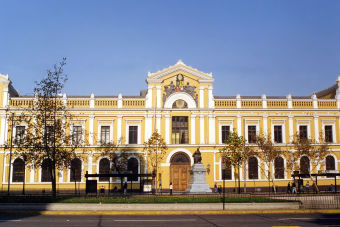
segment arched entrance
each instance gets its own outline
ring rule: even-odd
[[[177,152],[171,157],[170,166],[170,182],[172,182],[174,191],[184,191],[187,187],[190,181],[190,159],[186,153],[182,152]]]

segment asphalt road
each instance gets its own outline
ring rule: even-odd
[[[137,226],[169,226],[173,227],[186,226],[219,226],[242,227],[252,227],[281,226],[304,226],[308,227],[319,226],[340,227],[340,214],[264,214],[250,215],[246,214],[242,215],[178,215],[132,216],[120,216],[76,215],[40,215],[36,216],[20,215],[4,215],[0,214],[0,226],[18,226],[22,227],[29,226],[47,226],[51,227],[56,226]]]

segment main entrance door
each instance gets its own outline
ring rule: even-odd
[[[184,153],[182,152],[178,152],[171,158],[170,171],[170,182],[172,182],[174,191],[184,191],[187,187],[190,181],[190,160],[188,156]]]

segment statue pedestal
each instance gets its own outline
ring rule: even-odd
[[[207,170],[205,169],[203,164],[198,163],[193,165],[191,170],[190,173],[191,173],[190,180],[190,185],[189,183],[187,190],[186,188],[186,192],[197,193],[208,193],[212,192],[212,191],[209,186],[206,182],[206,174]]]

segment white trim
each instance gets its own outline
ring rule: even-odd
[[[98,129],[97,133],[98,135],[98,139],[97,144],[101,145],[101,127],[104,126],[108,126],[110,127],[110,131],[109,140],[108,142],[111,143],[113,142],[113,124],[114,120],[98,120]]]
[[[188,108],[192,109],[197,108],[197,105],[194,99],[188,94],[184,92],[176,92],[172,94],[166,99],[166,100],[164,104],[164,108],[172,109],[172,106],[174,102],[180,99],[183,100],[187,103],[188,107]]]
[[[125,132],[126,136],[126,141],[125,139],[126,144],[130,144],[129,131],[129,127],[132,126],[137,126],[137,134],[138,132],[137,139],[137,144],[141,144],[141,120],[137,120],[140,122],[138,124],[136,119],[136,121],[132,120],[131,120],[127,121],[126,122],[126,131],[125,129],[126,133]],[[131,122],[130,124],[129,121]]]
[[[247,173],[243,175],[245,176],[243,177],[246,177],[246,180],[252,181],[256,180],[260,180],[262,179],[261,176],[261,171],[260,164],[261,166],[261,161],[258,156],[254,155],[253,155],[249,157],[248,158],[248,159],[246,163],[246,165]],[[251,157],[255,157],[257,160],[257,166],[258,168],[257,167],[258,174],[257,172],[258,178],[256,179],[249,179],[249,158]]]
[[[139,157],[134,155],[129,156],[127,159],[127,161],[126,166],[128,163],[129,159],[134,158],[137,160],[138,164],[138,174],[142,173],[141,172],[141,163]],[[139,183],[140,181],[140,176],[139,178],[138,176],[137,181],[131,181],[134,183]],[[126,180],[127,182],[127,179]]]
[[[80,120],[84,122],[80,123],[78,122],[80,121],[71,121],[70,127],[71,141],[72,145],[73,143],[73,130],[74,126],[81,126],[81,134],[82,132],[81,136],[81,138],[82,136],[81,141],[82,139],[81,144],[85,144],[85,121],[87,120]]]
[[[307,125],[306,122],[308,121],[301,121],[301,123],[299,123],[299,121],[296,122],[297,136],[301,135],[300,134],[300,126],[307,126],[307,138],[310,139],[311,139],[310,123],[310,120]]]
[[[337,142],[336,133],[335,129],[337,128],[335,126],[336,122],[335,120],[322,120],[322,135],[325,142],[325,126],[332,126],[332,142],[327,142],[333,144]]]
[[[244,119],[244,127],[245,125],[244,129],[245,133],[243,134],[245,135],[244,138],[245,139],[247,144],[249,144],[248,139],[248,126],[255,126],[256,128],[256,134],[258,137],[259,133],[259,124],[260,120],[254,119]]]
[[[187,154],[189,156],[191,165],[191,167],[194,163],[194,159],[193,161],[192,153],[186,149],[184,148],[179,148],[175,149],[169,153],[166,159],[165,165],[166,164],[168,164],[170,166],[171,157],[176,153],[178,152],[182,152]],[[161,166],[163,164],[162,162]]]
[[[271,134],[272,142],[276,144],[285,144],[286,142],[285,124],[286,123],[285,119],[272,119],[271,122]],[[275,142],[274,133],[274,126],[281,126],[282,133],[281,131],[282,136],[281,141],[282,139],[282,143],[277,143]]]
[[[275,181],[278,180],[283,180],[287,179],[287,171],[286,162],[286,158],[282,155],[281,155],[278,157],[283,158],[283,166],[284,170],[283,168],[284,178],[282,179],[276,179],[275,176],[275,161],[276,157],[273,161],[272,166],[271,170],[272,168],[273,177]]]
[[[219,168],[218,167],[219,171],[219,176],[220,176],[218,181],[223,181],[222,176],[222,158],[224,157],[220,157],[220,159],[218,163],[217,164]],[[234,168],[235,167],[231,166],[231,179],[226,180],[224,181],[229,182],[234,181]]]
[[[233,121],[229,122],[227,122],[219,121],[219,127],[218,125],[219,133],[219,139],[218,143],[221,144],[225,143],[222,140],[222,126],[229,126],[229,133],[232,133],[233,131]]]

